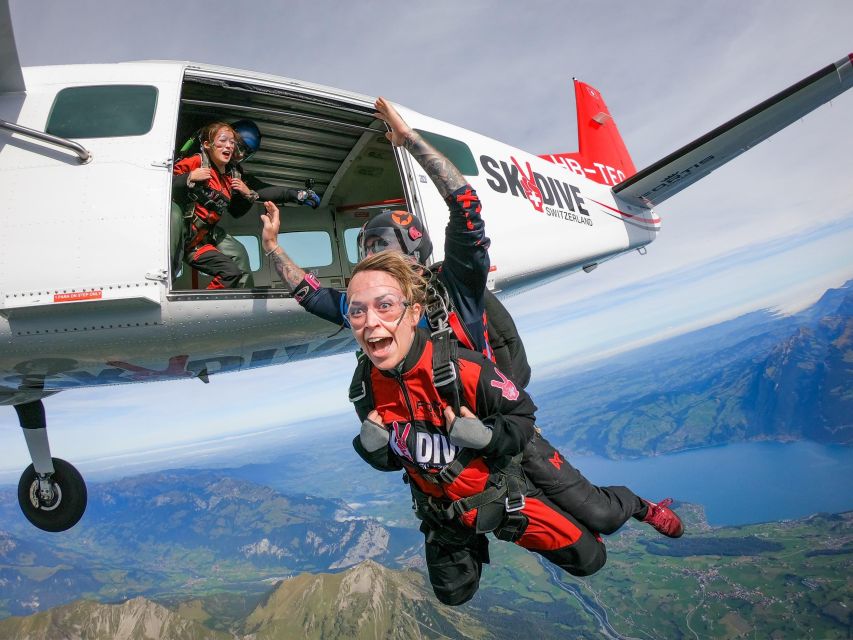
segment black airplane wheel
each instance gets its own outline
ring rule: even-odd
[[[41,491],[38,477],[32,464],[22,474],[18,487],[18,496],[19,504],[25,516],[33,525],[45,531],[54,532],[64,531],[74,526],[81,519],[87,504],[87,490],[82,477],[75,467],[62,459],[52,458],[55,473],[50,477],[50,490],[46,496]]]

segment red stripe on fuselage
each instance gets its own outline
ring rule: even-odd
[[[660,219],[656,217],[649,219],[627,213],[595,200],[591,198],[587,197],[586,199],[590,200],[601,206],[606,208],[628,218],[635,219],[639,221],[644,222],[648,224],[660,224]]]

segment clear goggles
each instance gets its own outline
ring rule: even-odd
[[[223,134],[214,138],[214,145],[219,148],[232,147],[239,150],[239,142],[232,136]]]
[[[357,329],[363,327],[366,323],[370,311],[384,324],[399,324],[410,304],[400,295],[393,293],[384,293],[367,302],[357,300],[350,302],[346,314],[348,320],[351,327]]]

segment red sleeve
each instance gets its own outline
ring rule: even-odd
[[[197,154],[180,160],[174,164],[173,171],[173,175],[179,175],[187,173],[195,169],[200,168],[201,164],[201,157]]]
[[[477,390],[482,367],[478,364],[467,359],[459,358],[459,375],[462,383],[463,403],[476,415],[478,415],[477,398]]]

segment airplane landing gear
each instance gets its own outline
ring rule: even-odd
[[[24,515],[33,525],[45,531],[58,532],[71,528],[81,519],[87,504],[87,490],[82,477],[75,467],[61,459],[51,457],[47,434],[44,407],[41,399],[15,405],[31,458],[33,462],[23,473],[18,486],[18,500]]]
[[[53,474],[38,474],[32,464],[22,474],[18,487],[18,500],[24,516],[35,526],[45,531],[54,532],[64,531],[75,525],[81,518],[87,505],[87,490],[82,477],[75,467],[62,459],[52,458],[54,470]]]

